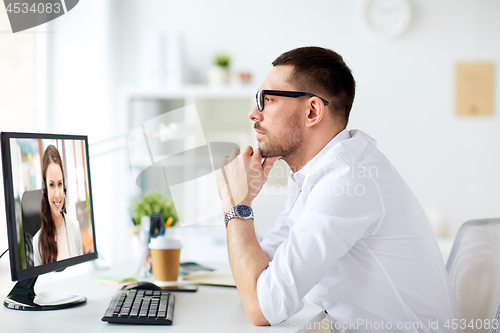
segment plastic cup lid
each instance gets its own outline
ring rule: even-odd
[[[158,236],[160,237],[153,238],[150,240],[149,247],[151,249],[178,249],[182,248],[182,244],[180,240],[178,239],[174,239]]]

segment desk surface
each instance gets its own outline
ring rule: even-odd
[[[2,305],[0,309],[1,331],[5,333],[15,332],[20,333],[45,332],[57,333],[98,332],[155,332],[159,331],[178,332],[259,332],[308,332],[300,329],[309,323],[320,322],[324,315],[320,308],[306,303],[303,310],[282,324],[270,327],[254,327],[248,320],[236,288],[228,287],[200,286],[197,293],[176,293],[176,302],[173,325],[169,327],[161,326],[142,326],[110,324],[100,321],[114,293],[119,287],[115,285],[98,284],[97,280],[98,276],[108,275],[113,272],[97,272],[91,269],[86,273],[48,283],[42,283],[34,288],[36,292],[55,291],[61,291],[85,295],[87,299],[87,304],[75,308],[62,310],[33,312],[9,310]],[[1,296],[2,301],[8,292],[3,285]],[[45,282],[53,273],[43,277]]]

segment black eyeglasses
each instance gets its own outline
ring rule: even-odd
[[[326,106],[330,103],[329,102],[322,98],[316,95],[308,93],[303,92],[291,91],[269,90],[258,90],[256,96],[256,100],[258,109],[261,113],[264,109],[265,105],[264,101],[265,95],[281,96],[286,97],[296,98],[304,96],[315,97],[316,97],[320,98],[325,106]]]

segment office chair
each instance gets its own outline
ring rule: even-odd
[[[492,324],[495,318],[500,326],[500,218],[498,219],[483,219],[467,221],[461,226],[454,242],[451,253],[447,262],[446,268],[450,278],[452,288],[455,294],[461,314],[467,325],[463,332],[471,332],[500,333],[500,328]],[[489,320],[490,328],[484,328],[485,320]],[[468,327],[471,320],[475,328]],[[481,329],[476,328],[481,324]]]
[[[41,208],[42,190],[27,191],[23,193],[21,201],[21,207],[22,221],[24,236],[24,241],[26,257],[26,268],[33,267],[34,263],[33,250],[33,238],[36,233],[41,227]]]

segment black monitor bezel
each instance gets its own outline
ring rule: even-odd
[[[11,275],[12,281],[28,279],[47,273],[64,269],[64,268],[92,260],[97,259],[98,255],[96,242],[91,181],[88,142],[88,137],[80,135],[51,134],[43,133],[1,132],[1,146],[3,170],[3,178],[6,216],[10,261]],[[14,198],[12,178],[12,162],[10,144],[10,139],[31,139],[72,140],[81,140],[85,142],[85,149],[87,168],[87,176],[89,192],[90,213],[93,235],[94,252],[63,260],[43,265],[20,270],[18,259],[17,229],[14,203],[10,201]]]

